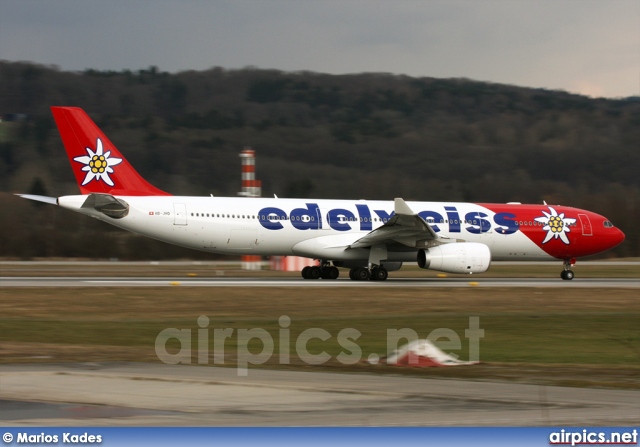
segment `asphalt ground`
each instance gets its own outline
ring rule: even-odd
[[[473,381],[445,380],[364,374],[261,370],[251,371],[248,376],[240,377],[233,368],[157,365],[133,363],[105,364],[84,364],[58,365],[0,365],[0,378],[3,383],[0,400],[0,425],[75,426],[123,425],[154,426],[493,426],[550,426],[567,425],[592,426],[635,425],[640,418],[640,391],[600,390],[505,383],[484,383]]]

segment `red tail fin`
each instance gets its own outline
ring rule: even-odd
[[[153,186],[141,177],[91,119],[82,109],[73,107],[51,107],[52,112],[72,167],[73,171],[82,194],[97,193],[105,193],[114,195],[145,196],[171,195]]]

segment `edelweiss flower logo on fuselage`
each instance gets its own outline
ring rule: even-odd
[[[557,239],[559,238],[563,243],[567,244],[571,243],[566,235],[571,231],[570,226],[576,223],[576,218],[566,218],[564,213],[558,214],[554,208],[549,206],[550,214],[542,210],[544,217],[538,217],[533,220],[545,224],[543,228],[548,233],[542,243],[545,244],[553,238]]]
[[[112,167],[121,163],[123,159],[112,157],[110,157],[111,153],[110,150],[103,154],[103,145],[101,139],[97,138],[95,153],[91,148],[86,148],[88,155],[84,156],[75,157],[74,161],[81,163],[85,165],[81,170],[87,173],[82,185],[83,186],[95,179],[104,181],[108,186],[114,186],[114,183],[108,175],[114,172]]]

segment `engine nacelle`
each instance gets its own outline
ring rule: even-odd
[[[419,267],[429,269],[451,273],[482,273],[488,270],[491,262],[491,252],[487,245],[479,243],[469,242],[462,243],[452,243],[419,250],[417,258]]]

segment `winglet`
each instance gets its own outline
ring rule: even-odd
[[[395,198],[394,201],[394,211],[396,215],[416,215],[416,214],[407,204],[402,198]]]

